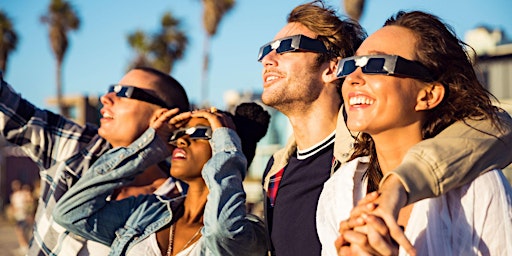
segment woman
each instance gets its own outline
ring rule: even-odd
[[[117,187],[133,178],[140,166],[136,163],[130,170],[115,169],[111,170],[95,170],[93,166],[85,175],[65,196],[57,206],[53,216],[57,222],[75,233],[92,240],[111,245],[111,255],[264,255],[266,248],[264,237],[264,227],[261,220],[246,214],[245,199],[242,183],[247,169],[246,160],[241,151],[247,154],[250,162],[254,156],[255,145],[266,133],[270,117],[264,109],[255,103],[244,103],[238,107],[232,121],[228,114],[219,112],[215,109],[188,112],[173,116],[176,112],[171,110],[163,114],[153,126],[160,137],[169,138],[169,146],[173,145],[170,174],[188,184],[187,196],[171,199],[150,195],[131,197],[119,201],[109,202],[105,200]],[[158,150],[151,153],[139,153],[143,163],[159,154]],[[170,137],[168,127],[162,124],[170,118],[169,123],[175,128]]]
[[[318,234],[323,246],[322,255],[337,255],[337,249],[342,249],[340,253],[396,254],[398,250],[393,242],[383,220],[371,214],[376,205],[371,205],[366,211],[362,210],[367,204],[358,205],[358,211],[365,214],[350,216],[350,209],[368,192],[375,190],[381,177],[399,165],[408,149],[426,139],[435,136],[452,123],[467,119],[490,119],[496,127],[504,126],[497,114],[501,111],[492,105],[490,93],[478,82],[469,58],[464,50],[464,44],[436,16],[417,11],[407,13],[401,12],[387,21],[385,26],[366,39],[357,51],[356,56],[339,60],[338,77],[345,78],[342,88],[348,127],[352,132],[360,132],[351,161],[337,171],[325,185],[319,203],[317,213]],[[401,209],[397,222],[404,227],[407,238],[411,241],[419,255],[437,255],[512,254],[512,221],[510,216],[512,197],[512,189],[500,170],[492,170],[480,176],[474,181],[437,198],[425,199]],[[338,230],[341,221],[350,217],[357,220],[350,223],[368,224],[352,230],[347,226],[341,229],[342,233],[336,249],[335,242],[339,235]],[[373,193],[365,202],[369,202],[376,197]],[[405,250],[400,249],[400,254],[406,254]],[[482,137],[494,135],[482,133]]]

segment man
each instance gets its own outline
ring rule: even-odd
[[[345,125],[340,107],[342,103],[339,92],[342,81],[335,78],[338,58],[351,57],[366,35],[360,25],[348,20],[342,21],[336,15],[334,10],[324,6],[321,0],[295,7],[288,17],[288,23],[275,35],[275,40],[261,47],[258,60],[263,64],[263,87],[262,102],[277,109],[288,117],[293,129],[293,135],[288,145],[271,158],[264,173],[263,184],[266,196],[265,203],[265,212],[269,249],[273,255],[320,255],[321,246],[317,234],[315,219],[317,203],[323,184],[338,167],[347,161],[351,154],[353,140]],[[474,138],[464,125],[454,125],[446,129],[460,129],[461,138],[452,138],[442,139],[443,133],[436,139],[429,140],[410,151],[429,152],[431,156],[446,164],[442,166],[432,166],[406,158],[405,165],[401,165],[398,170],[384,179],[380,186],[383,191],[382,197],[389,196],[393,200],[386,200],[383,211],[394,214],[404,204],[441,193],[474,178],[480,170],[488,170],[488,166],[507,166],[512,160],[512,156],[493,157],[498,152],[503,152],[512,144],[511,131],[498,132],[485,122],[475,122],[483,130],[500,138],[489,138],[485,141]],[[436,176],[419,184],[418,180],[410,177],[413,173],[417,176]],[[468,150],[462,150],[460,146],[469,148],[474,157],[469,160],[457,156],[468,154]],[[441,147],[454,153],[450,155],[437,153],[436,149]],[[335,130],[339,115],[338,131]],[[413,172],[406,172],[414,168]]]
[[[126,147],[136,150],[148,146],[148,144],[130,145],[144,134],[152,122],[156,120],[164,109],[177,108],[181,111],[189,110],[188,98],[182,86],[170,76],[149,68],[135,68],[129,72],[100,99],[103,105],[100,129],[88,125],[84,127],[51,112],[37,108],[22,98],[0,77],[0,130],[7,141],[20,147],[40,167],[41,185],[41,194],[35,220],[33,241],[31,243],[28,255],[80,255],[101,254],[90,247],[85,240],[72,235],[54,222],[51,216],[55,204],[61,197],[101,155],[111,148]],[[168,176],[159,168],[154,166],[149,168],[135,180],[131,187],[119,192],[118,199],[141,192],[150,193]]]

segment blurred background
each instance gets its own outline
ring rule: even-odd
[[[184,86],[192,103],[198,107],[213,105],[228,110],[238,103],[246,101],[258,101],[262,90],[261,65],[256,59],[260,46],[272,40],[274,36],[286,23],[286,16],[297,5],[308,2],[301,0],[154,0],[148,1],[126,0],[121,1],[53,0],[0,0],[0,69],[4,71],[4,79],[36,106],[64,114],[80,123],[98,123],[99,98],[110,84],[117,82],[131,66],[143,64],[152,66],[172,75]],[[512,31],[512,20],[510,16],[512,0],[479,1],[475,0],[398,0],[390,1],[368,0],[324,0],[326,4],[334,8],[341,16],[348,16],[359,21],[369,34],[378,29],[388,17],[400,10],[422,10],[435,14],[452,26],[459,37],[476,49],[476,68],[481,80],[500,101],[503,107],[511,112],[512,86],[512,42],[508,36]],[[268,134],[258,145],[257,155],[251,167],[247,183],[249,202],[258,202],[261,192],[260,179],[268,158],[287,141],[291,131],[286,118],[270,108],[272,123]],[[36,167],[19,152],[8,146],[0,147],[0,187],[0,210],[7,204],[11,180],[18,179],[25,183],[37,184],[38,174]]]

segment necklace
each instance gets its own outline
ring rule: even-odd
[[[172,255],[173,251],[173,245],[175,233],[176,226],[173,224],[172,226],[171,224],[169,235],[169,246],[167,250],[167,254],[165,255],[169,256]],[[200,237],[200,231],[202,227],[202,224],[197,231],[194,234],[187,242],[180,251],[182,251],[188,247],[199,235]]]

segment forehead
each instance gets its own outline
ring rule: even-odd
[[[200,125],[206,126],[210,126],[210,125],[207,119],[198,117],[192,117],[188,122],[186,126],[187,127],[192,127]]]
[[[355,55],[384,54],[392,54],[401,56],[407,59],[415,59],[415,47],[417,40],[412,31],[406,28],[398,26],[387,26],[378,30],[367,38],[361,45]]]
[[[294,22],[290,23],[288,23],[275,35],[274,40],[289,36],[300,34],[302,34],[311,38],[316,38],[317,36],[315,33],[310,30],[300,23]]]
[[[142,70],[131,70],[124,76],[123,76],[119,82],[119,84],[128,85],[129,85],[145,89],[155,89],[153,84],[157,84],[158,80],[158,78],[156,75],[146,72]]]

